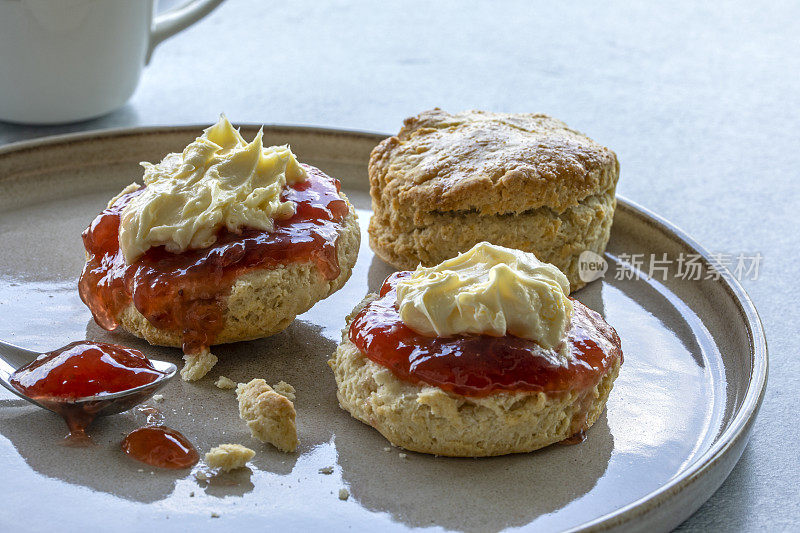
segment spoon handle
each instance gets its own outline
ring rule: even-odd
[[[25,397],[10,384],[10,376],[20,367],[28,363],[38,356],[38,353],[23,349],[13,345],[0,341],[0,384],[18,396]]]

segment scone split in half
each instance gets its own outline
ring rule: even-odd
[[[299,164],[288,147],[263,147],[260,134],[248,144],[224,117],[180,153],[170,154],[158,165],[145,164],[144,186],[128,186],[93,222],[83,234],[87,260],[79,285],[81,295],[99,325],[110,330],[118,326],[152,344],[183,347],[188,362],[181,374],[186,379],[199,379],[217,360],[209,351],[211,345],[260,338],[282,331],[298,315],[345,285],[355,263],[360,239],[356,212],[340,189],[339,182],[313,167]]]
[[[374,427],[395,445],[418,452],[450,456],[489,456],[532,451],[583,433],[601,415],[623,359],[618,335],[598,314],[565,295],[570,291],[563,278],[563,291],[551,298],[541,290],[556,290],[551,283],[528,282],[537,272],[498,260],[480,276],[473,276],[476,265],[488,266],[485,257],[420,275],[420,271],[396,273],[388,278],[378,294],[368,295],[348,318],[341,342],[329,363],[335,374],[340,405],[356,418]],[[513,324],[517,333],[528,337],[452,332],[476,327],[480,324]],[[404,308],[410,300],[412,305],[421,304],[430,323],[444,335],[420,332],[426,325]],[[444,286],[455,295],[451,304],[425,306],[424,301],[442,302],[441,295],[435,293],[436,288]],[[430,290],[413,292],[406,286],[415,277],[428,279]],[[510,317],[526,305],[539,317]],[[547,340],[549,332],[561,331],[561,339],[555,344]],[[502,282],[507,270],[516,270],[520,275]],[[513,295],[506,302],[496,305],[499,294]]]
[[[609,237],[615,206],[615,189],[619,175],[619,165],[615,153],[558,120],[542,114],[515,114],[474,111],[451,114],[435,108],[407,119],[399,133],[381,142],[372,152],[369,163],[370,188],[374,213],[369,224],[370,245],[377,255],[398,269],[409,270],[419,265],[432,266],[467,250],[482,241],[535,253],[543,261],[554,264],[567,275],[573,291],[585,285],[578,274],[578,257],[586,249],[602,255]]]

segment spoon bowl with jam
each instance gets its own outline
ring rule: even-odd
[[[172,363],[150,360],[139,351],[114,344],[79,341],[53,351],[41,354],[0,342],[0,384],[18,396],[64,417],[70,430],[69,440],[76,442],[89,440],[84,430],[96,417],[115,414],[128,410],[149,398],[162,387],[177,373],[177,367]]]

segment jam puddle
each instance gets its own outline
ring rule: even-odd
[[[122,443],[122,450],[130,457],[151,466],[169,469],[182,469],[191,467],[199,461],[199,454],[196,449],[186,437],[176,430],[163,426],[147,426],[133,431],[126,436]]]

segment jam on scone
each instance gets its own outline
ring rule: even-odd
[[[357,418],[375,427],[394,444],[416,451],[455,456],[482,456],[531,451],[584,433],[601,414],[623,358],[618,334],[595,312],[569,297],[569,282],[557,268],[539,261],[533,254],[480,242],[467,252],[436,266],[395,273],[385,281],[378,295],[369,295],[349,319],[342,341],[330,363],[336,375],[340,405]]]

